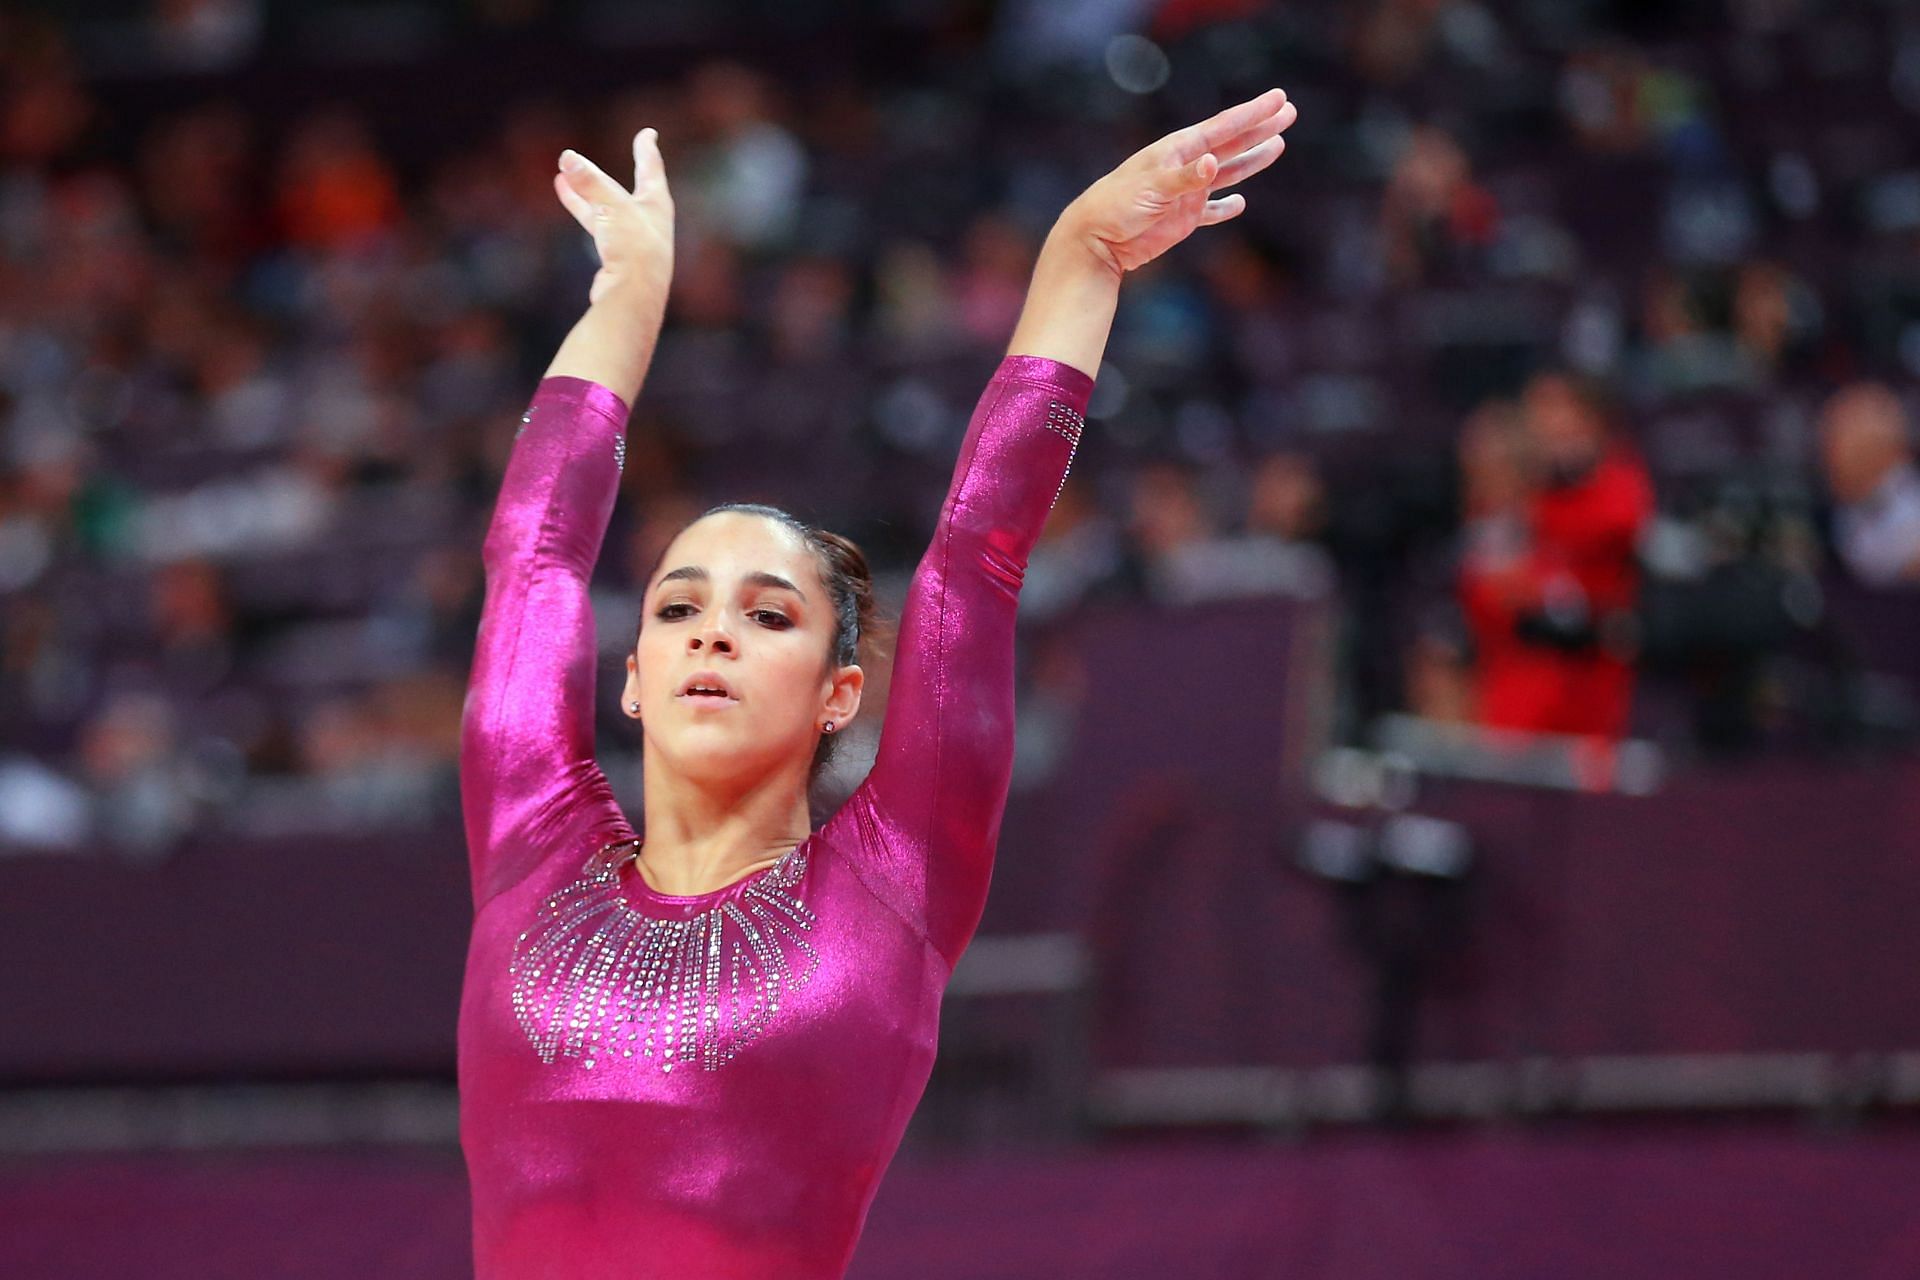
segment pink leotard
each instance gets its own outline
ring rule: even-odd
[[[599,384],[560,376],[541,382],[513,450],[484,549],[487,592],[463,723],[462,790],[475,909],[459,1022],[460,1130],[471,1181],[478,1280],[682,1277],[800,1280],[843,1276],[874,1193],[929,1078],[942,991],[981,914],[1012,761],[1014,611],[1025,562],[1072,460],[1092,379],[1046,358],[1007,356],[976,406],[931,545],[911,582],[878,756],[869,777],[829,821],[777,864],[716,892],[684,897],[656,893],[633,868],[634,835],[594,760],[595,647],[587,587],[615,499],[629,406]]]

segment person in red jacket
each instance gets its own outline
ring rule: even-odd
[[[1511,501],[1518,542],[1497,558],[1469,553],[1462,566],[1459,589],[1475,643],[1476,716],[1484,726],[1615,739],[1626,732],[1633,682],[1634,611],[1640,590],[1636,546],[1652,510],[1652,485],[1642,462],[1609,430],[1607,414],[1595,393],[1568,375],[1546,372],[1530,381],[1520,403],[1517,447],[1522,450],[1529,482],[1525,495]]]

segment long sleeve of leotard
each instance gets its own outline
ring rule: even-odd
[[[588,586],[616,498],[629,405],[606,387],[574,377],[548,377],[540,383],[517,434],[484,546],[485,599],[462,721],[460,780],[475,905],[481,904],[525,875],[541,856],[588,826],[608,828],[607,839],[618,838],[619,812],[593,756],[595,645]]]
[[[1015,611],[1027,559],[1062,485],[1079,438],[1093,379],[1073,366],[1036,356],[1009,356],[998,366],[972,416],[930,546],[913,577],[901,619],[889,703],[874,768],[835,821],[856,823],[863,873],[876,894],[923,934],[951,965],[980,920],[1011,772],[1013,745]]]

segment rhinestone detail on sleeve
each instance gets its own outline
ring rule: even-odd
[[[1071,470],[1072,463],[1084,430],[1084,417],[1070,406],[1057,401],[1049,401],[1045,427],[1069,441],[1069,455],[1050,507],[1058,501]]]

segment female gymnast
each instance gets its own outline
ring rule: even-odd
[[[1124,274],[1246,207],[1244,196],[1212,194],[1267,168],[1297,112],[1277,88],[1146,146],[1074,199],[1047,236],[1009,350],[975,408],[929,550],[916,571],[899,626],[890,701],[871,775],[822,828],[809,832],[808,784],[828,745],[860,712],[863,674],[856,655],[871,612],[867,567],[854,545],[769,507],[718,507],[679,532],[652,573],[620,703],[643,737],[644,839],[618,809],[592,751],[595,648],[587,587],[615,499],[627,421],[661,328],[673,258],[673,207],[654,129],[636,136],[633,191],[569,150],[553,182],[561,203],[592,235],[600,260],[586,312],[565,339],[523,417],[483,549],[487,592],[463,722],[461,774],[475,916],[459,1017],[461,1131],[471,1182],[479,1279],[681,1277],[807,1280],[844,1275],[873,1195],[930,1074],[942,991],[982,911],[1011,766],[1015,605],[1025,562],[1069,468]]]

